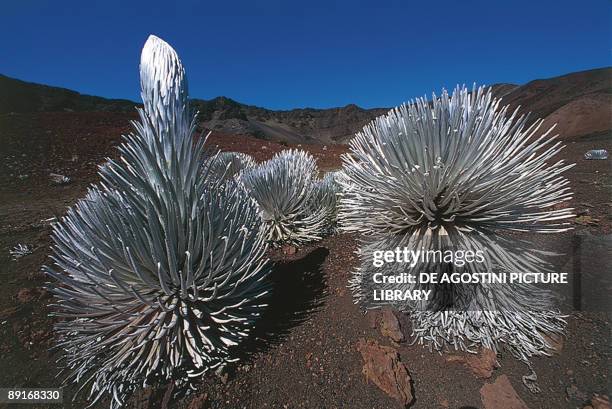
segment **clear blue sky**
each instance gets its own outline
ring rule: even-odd
[[[139,100],[138,64],[141,48],[149,33],[157,34],[176,48],[187,69],[191,96],[206,99],[224,95],[242,102],[274,109],[343,106],[352,102],[364,107],[392,106],[421,95],[459,84],[508,82],[517,83],[611,65],[611,2],[607,0],[372,1],[368,2],[219,0],[214,2],[132,1],[51,1],[7,0],[0,9],[0,73],[23,80],[70,88],[86,94]]]

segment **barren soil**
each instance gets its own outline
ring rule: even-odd
[[[244,360],[221,375],[210,374],[204,377],[194,393],[168,402],[168,408],[206,407],[220,408],[401,408],[399,404],[362,375],[363,359],[355,347],[360,339],[375,340],[382,345],[394,345],[389,339],[381,335],[373,313],[364,314],[353,302],[347,281],[358,262],[356,255],[358,236],[336,235],[287,255],[280,250],[270,253],[275,265],[272,277],[276,289],[270,301],[271,306],[243,348]],[[0,332],[0,387],[52,387],[60,385],[55,352],[48,349],[53,345],[52,323],[47,305],[51,300],[42,288],[47,279],[40,273],[41,266],[49,262],[50,226],[46,219],[61,215],[85,193],[89,184],[97,181],[96,168],[107,156],[113,156],[121,134],[129,130],[128,121],[136,116],[110,113],[35,113],[0,115]],[[522,384],[521,377],[529,373],[527,367],[501,351],[500,366],[488,380],[479,379],[462,365],[447,362],[445,357],[416,345],[403,343],[396,347],[413,380],[414,408],[483,408],[479,392],[484,383],[491,382],[502,374],[507,375],[513,387],[529,408],[582,408],[595,393],[606,394],[610,384],[608,379],[610,335],[609,314],[601,311],[582,311],[568,316],[567,338],[559,355],[532,360],[542,392],[531,394]],[[576,196],[571,204],[583,216],[575,221],[576,231],[556,237],[538,239],[543,247],[571,252],[570,243],[578,232],[609,244],[611,220],[610,161],[585,161],[582,156],[588,149],[601,148],[612,150],[609,133],[569,139],[562,155],[565,160],[578,164],[567,173]],[[209,144],[254,155],[257,160],[264,160],[288,146],[243,136],[217,134],[210,137]],[[583,249],[588,258],[582,269],[597,277],[601,285],[596,289],[608,299],[612,289],[609,276],[609,245],[601,250]],[[348,149],[344,146],[303,145],[316,156],[322,169],[328,170],[340,167],[339,155]],[[162,408],[167,385],[161,385],[141,391],[127,406],[141,408]],[[34,246],[34,253],[15,261],[10,260],[9,250],[19,243]],[[52,172],[66,175],[74,179],[71,184],[60,186],[52,184],[48,176]],[[68,408],[84,408],[84,394],[74,403],[61,406]],[[558,269],[568,269],[573,262],[565,256],[558,263]],[[75,387],[66,387],[65,396],[70,399]],[[589,305],[589,292],[584,293],[583,305]],[[106,401],[94,407],[108,407]],[[28,408],[45,406],[23,405]]]

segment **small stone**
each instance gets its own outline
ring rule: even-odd
[[[575,222],[576,224],[585,225],[598,225],[599,221],[599,219],[594,218],[588,215],[582,215],[584,216],[580,216],[576,217]]]
[[[454,354],[446,356],[446,362],[456,362],[461,363],[466,367],[471,370],[474,375],[479,378],[486,379],[490,378],[495,368],[499,367],[496,354],[494,351],[488,348],[483,348],[476,354],[472,354],[466,353],[462,355]]]
[[[564,338],[561,334],[543,334],[543,336],[545,340],[550,347],[551,348],[551,352],[555,355],[559,355],[562,351],[564,346]]]
[[[306,354],[306,357],[307,365],[310,366],[311,359],[313,355],[313,354],[314,353],[310,352]]]
[[[68,184],[72,181],[70,177],[63,175],[55,173],[50,173],[49,176],[51,180],[51,182],[57,185],[63,185]]]
[[[576,385],[574,384],[573,384],[565,388],[566,396],[566,400],[571,401],[573,400],[582,402],[587,400],[587,396],[584,392],[580,391]]]
[[[485,409],[528,409],[528,407],[515,391],[506,375],[501,375],[492,383],[486,383],[480,390],[480,394],[483,405]]]
[[[605,395],[599,395],[595,394],[591,400],[591,404],[593,408],[594,409],[610,409],[610,404],[609,397]]]
[[[297,250],[297,249],[295,246],[291,245],[285,245],[282,250],[284,254],[288,255],[292,255],[296,254]]]
[[[375,329],[377,328],[379,319],[380,319],[380,312],[376,310],[367,310],[366,315],[367,321],[370,327],[370,328]]]
[[[404,341],[405,339],[404,335],[401,330],[399,321],[395,315],[391,310],[386,309],[382,311],[381,318],[381,327],[380,327],[382,335],[387,337],[397,343]]]
[[[357,349],[361,354],[364,361],[363,373],[367,379],[371,381],[387,394],[398,401],[407,406],[414,400],[411,383],[411,378],[406,367],[400,360],[399,355],[395,349],[390,347],[380,345],[373,341],[367,341],[360,339],[357,345]]]

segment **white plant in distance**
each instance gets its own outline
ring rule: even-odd
[[[562,173],[572,166],[554,158],[562,147],[549,130],[541,132],[542,119],[528,125],[527,118],[500,106],[489,90],[480,87],[469,92],[465,87],[430,101],[420,99],[392,110],[368,124],[350,143],[351,151],[343,157],[345,176],[338,179],[341,185],[340,216],[344,230],[361,233],[364,238],[361,250],[362,264],[351,282],[357,300],[369,307],[379,306],[370,299],[372,274],[379,271],[387,275],[405,273],[406,264],[388,264],[375,270],[372,263],[372,251],[407,247],[414,250],[486,250],[487,262],[465,265],[462,273],[498,272],[539,273],[549,271],[551,265],[542,257],[545,253],[508,232],[555,233],[571,229],[566,219],[573,217],[572,209],[560,205],[571,199],[571,191]],[[411,313],[416,340],[438,350],[448,347],[471,350],[479,345],[495,349],[504,344],[521,360],[528,361],[530,356],[546,354],[550,347],[545,335],[563,332],[564,321],[551,305],[549,292],[526,285],[430,285],[417,283],[403,286],[402,290],[431,289],[434,297],[427,302],[397,302],[393,307]],[[410,269],[410,273],[454,271],[455,266],[438,262],[424,262]]]
[[[337,179],[342,176],[342,171],[327,172],[324,177],[315,183],[315,196],[312,202],[314,206],[320,206],[327,210],[327,229],[329,233],[335,232],[337,228],[338,218],[338,196],[341,191],[341,186]]]
[[[31,245],[23,244],[17,244],[14,248],[9,251],[12,260],[15,261],[25,256],[32,254],[33,250],[33,249]]]
[[[161,39],[150,35],[142,51],[140,70],[144,109],[139,109],[140,121],[133,123],[134,130],[120,147],[120,161],[108,161],[100,170],[103,181],[88,192],[54,227],[52,235],[55,266],[44,268],[54,280],[50,285],[55,298],[54,313],[63,319],[56,324],[58,347],[63,353],[68,380],[78,383],[81,389],[88,388],[92,404],[106,395],[111,397],[111,409],[121,406],[132,391],[156,380],[173,380],[178,386],[185,385],[187,380],[235,359],[231,349],[244,339],[265,307],[263,297],[268,293],[265,235],[257,208],[244,189],[234,182],[222,183],[210,173],[202,175],[204,138],[194,142],[195,115],[190,112],[184,68],[175,51]]]
[[[236,152],[219,152],[208,161],[210,165],[210,171],[215,177],[226,180],[239,176],[241,172],[250,170],[256,166],[256,163],[252,156],[244,153]]]
[[[261,164],[252,170],[241,175],[240,180],[249,192],[259,207],[261,216],[267,227],[267,240],[273,244],[292,243],[298,244],[321,239],[327,227],[330,213],[330,209],[319,202],[316,187],[318,170],[314,158],[308,152],[297,150],[287,150],[277,154],[271,159]]]

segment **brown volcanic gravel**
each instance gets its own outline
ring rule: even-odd
[[[467,367],[446,361],[445,357],[405,342],[396,346],[373,325],[372,313],[365,314],[354,304],[346,283],[359,261],[354,253],[358,246],[357,238],[349,235],[336,235],[287,255],[278,249],[270,253],[276,264],[272,277],[275,287],[270,307],[243,348],[244,359],[221,375],[211,374],[203,377],[196,393],[170,401],[167,408],[186,408],[196,399],[191,407],[230,408],[399,408],[403,406],[364,378],[362,357],[356,348],[360,338],[397,349],[413,380],[414,408],[483,408],[479,391],[486,381],[475,377]],[[42,265],[48,262],[50,225],[41,221],[62,213],[85,193],[88,185],[97,180],[96,167],[108,156],[116,156],[114,147],[120,142],[120,134],[129,131],[129,122],[135,115],[103,113],[40,113],[0,115],[0,297],[0,387],[50,387],[59,385],[54,352],[50,352],[52,320],[48,316],[48,296],[34,289],[44,285],[46,278],[39,272]],[[580,312],[568,317],[568,333],[558,357],[533,359],[542,393],[532,395],[522,384],[521,377],[529,373],[525,366],[503,352],[499,358],[500,368],[494,370],[492,380],[505,374],[522,400],[531,408],[583,408],[594,394],[607,394],[610,335],[609,319],[606,313]],[[612,149],[608,134],[567,140],[568,146],[561,156],[579,164],[567,173],[575,193],[571,206],[596,220],[590,225],[577,225],[578,229],[597,237],[610,233],[610,161],[584,161],[582,156],[586,150],[596,148]],[[223,149],[251,153],[259,160],[265,160],[287,146],[250,137],[215,134],[209,142]],[[303,145],[317,157],[323,170],[340,167],[339,154],[346,151],[346,146]],[[160,408],[169,389],[165,384],[136,394],[127,407]],[[567,245],[574,233],[538,239],[543,247],[568,249]],[[16,261],[10,261],[9,250],[19,243],[33,245],[33,253]],[[48,178],[50,171],[73,177],[73,183],[62,186],[53,185]],[[83,400],[61,407],[80,409],[86,406]],[[76,388],[69,387],[64,390],[68,401]],[[18,405],[10,407],[41,408],[45,405]],[[107,401],[94,406],[105,409]],[[597,260],[606,267],[609,259]],[[612,289],[606,275],[607,291]]]
[[[121,136],[132,131],[130,121],[138,119],[136,114],[97,112],[74,113],[70,112],[52,113],[22,113],[0,114],[0,141],[1,145],[0,180],[3,189],[49,184],[49,173],[59,173],[75,179],[95,180],[98,165],[103,163],[106,157],[117,157],[115,146],[122,142]],[[215,132],[209,136],[207,147],[211,149],[216,148],[226,151],[236,151],[250,154],[259,162],[269,159],[276,153],[286,149],[297,148],[309,151],[317,159],[320,170],[334,169],[341,166],[339,155],[347,151],[346,145],[282,144],[270,141],[263,141],[247,135],[232,135]]]

